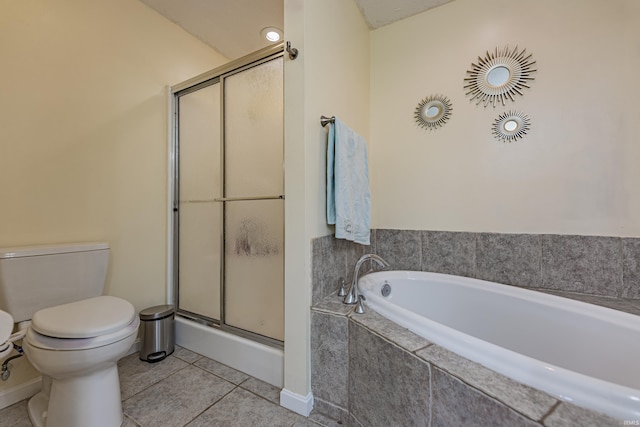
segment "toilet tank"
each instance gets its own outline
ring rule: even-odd
[[[70,243],[64,244],[0,248],[0,308],[13,316],[15,322],[30,320],[35,312],[44,308],[102,295],[107,274],[109,247],[108,243]]]

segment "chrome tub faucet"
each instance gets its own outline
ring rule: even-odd
[[[350,288],[343,301],[346,304],[357,304],[356,312],[360,314],[364,312],[362,303],[363,295],[361,297],[358,286],[358,281],[360,273],[360,268],[365,261],[372,260],[385,270],[391,265],[379,256],[374,254],[364,254],[357,262],[354,269],[353,280]]]

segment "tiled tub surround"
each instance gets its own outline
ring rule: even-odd
[[[398,230],[378,229],[372,231],[371,246],[366,247],[327,236],[315,239],[313,243],[313,283],[312,306],[337,290],[339,277],[345,277],[349,283],[355,263],[363,253],[376,253],[389,262],[394,270],[406,270],[427,271],[469,277],[548,292],[640,315],[640,238],[626,238],[595,236],[513,234]]]
[[[374,425],[384,423],[385,417],[393,417],[395,425],[458,425],[464,423],[479,425],[621,425],[618,421],[557,400],[549,395],[520,384],[426,341],[370,310],[364,315],[349,315],[352,309],[331,296],[337,289],[339,276],[350,279],[353,266],[360,255],[369,252],[377,253],[391,263],[394,268],[448,273],[526,287],[640,314],[640,260],[640,239],[591,236],[531,235],[391,230],[373,230],[371,247],[363,247],[326,236],[313,241],[313,254],[312,363],[312,385],[316,411],[342,421]],[[408,368],[409,378],[422,378],[413,382],[389,373]],[[367,393],[361,393],[362,381],[371,381],[366,387]],[[377,347],[363,347],[363,342],[377,343]],[[388,402],[378,398],[376,393],[381,393]]]
[[[330,296],[312,309],[312,385],[316,411],[352,426],[514,426],[618,426],[622,422],[601,414],[560,401],[545,393],[514,381],[432,343],[370,310],[363,314],[354,314],[335,297]]]

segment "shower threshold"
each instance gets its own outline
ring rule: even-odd
[[[284,354],[283,350],[253,341],[182,317],[176,316],[175,325],[176,331],[176,344],[250,375],[279,388],[283,387]]]

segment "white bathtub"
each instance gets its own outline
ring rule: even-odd
[[[367,275],[359,280],[360,290],[366,297],[367,306],[428,340],[513,379],[546,392],[560,399],[626,420],[640,420],[640,317],[594,305],[555,296],[481,280],[434,273],[406,271],[383,271]],[[381,290],[386,281],[392,287],[388,297],[382,297]]]

